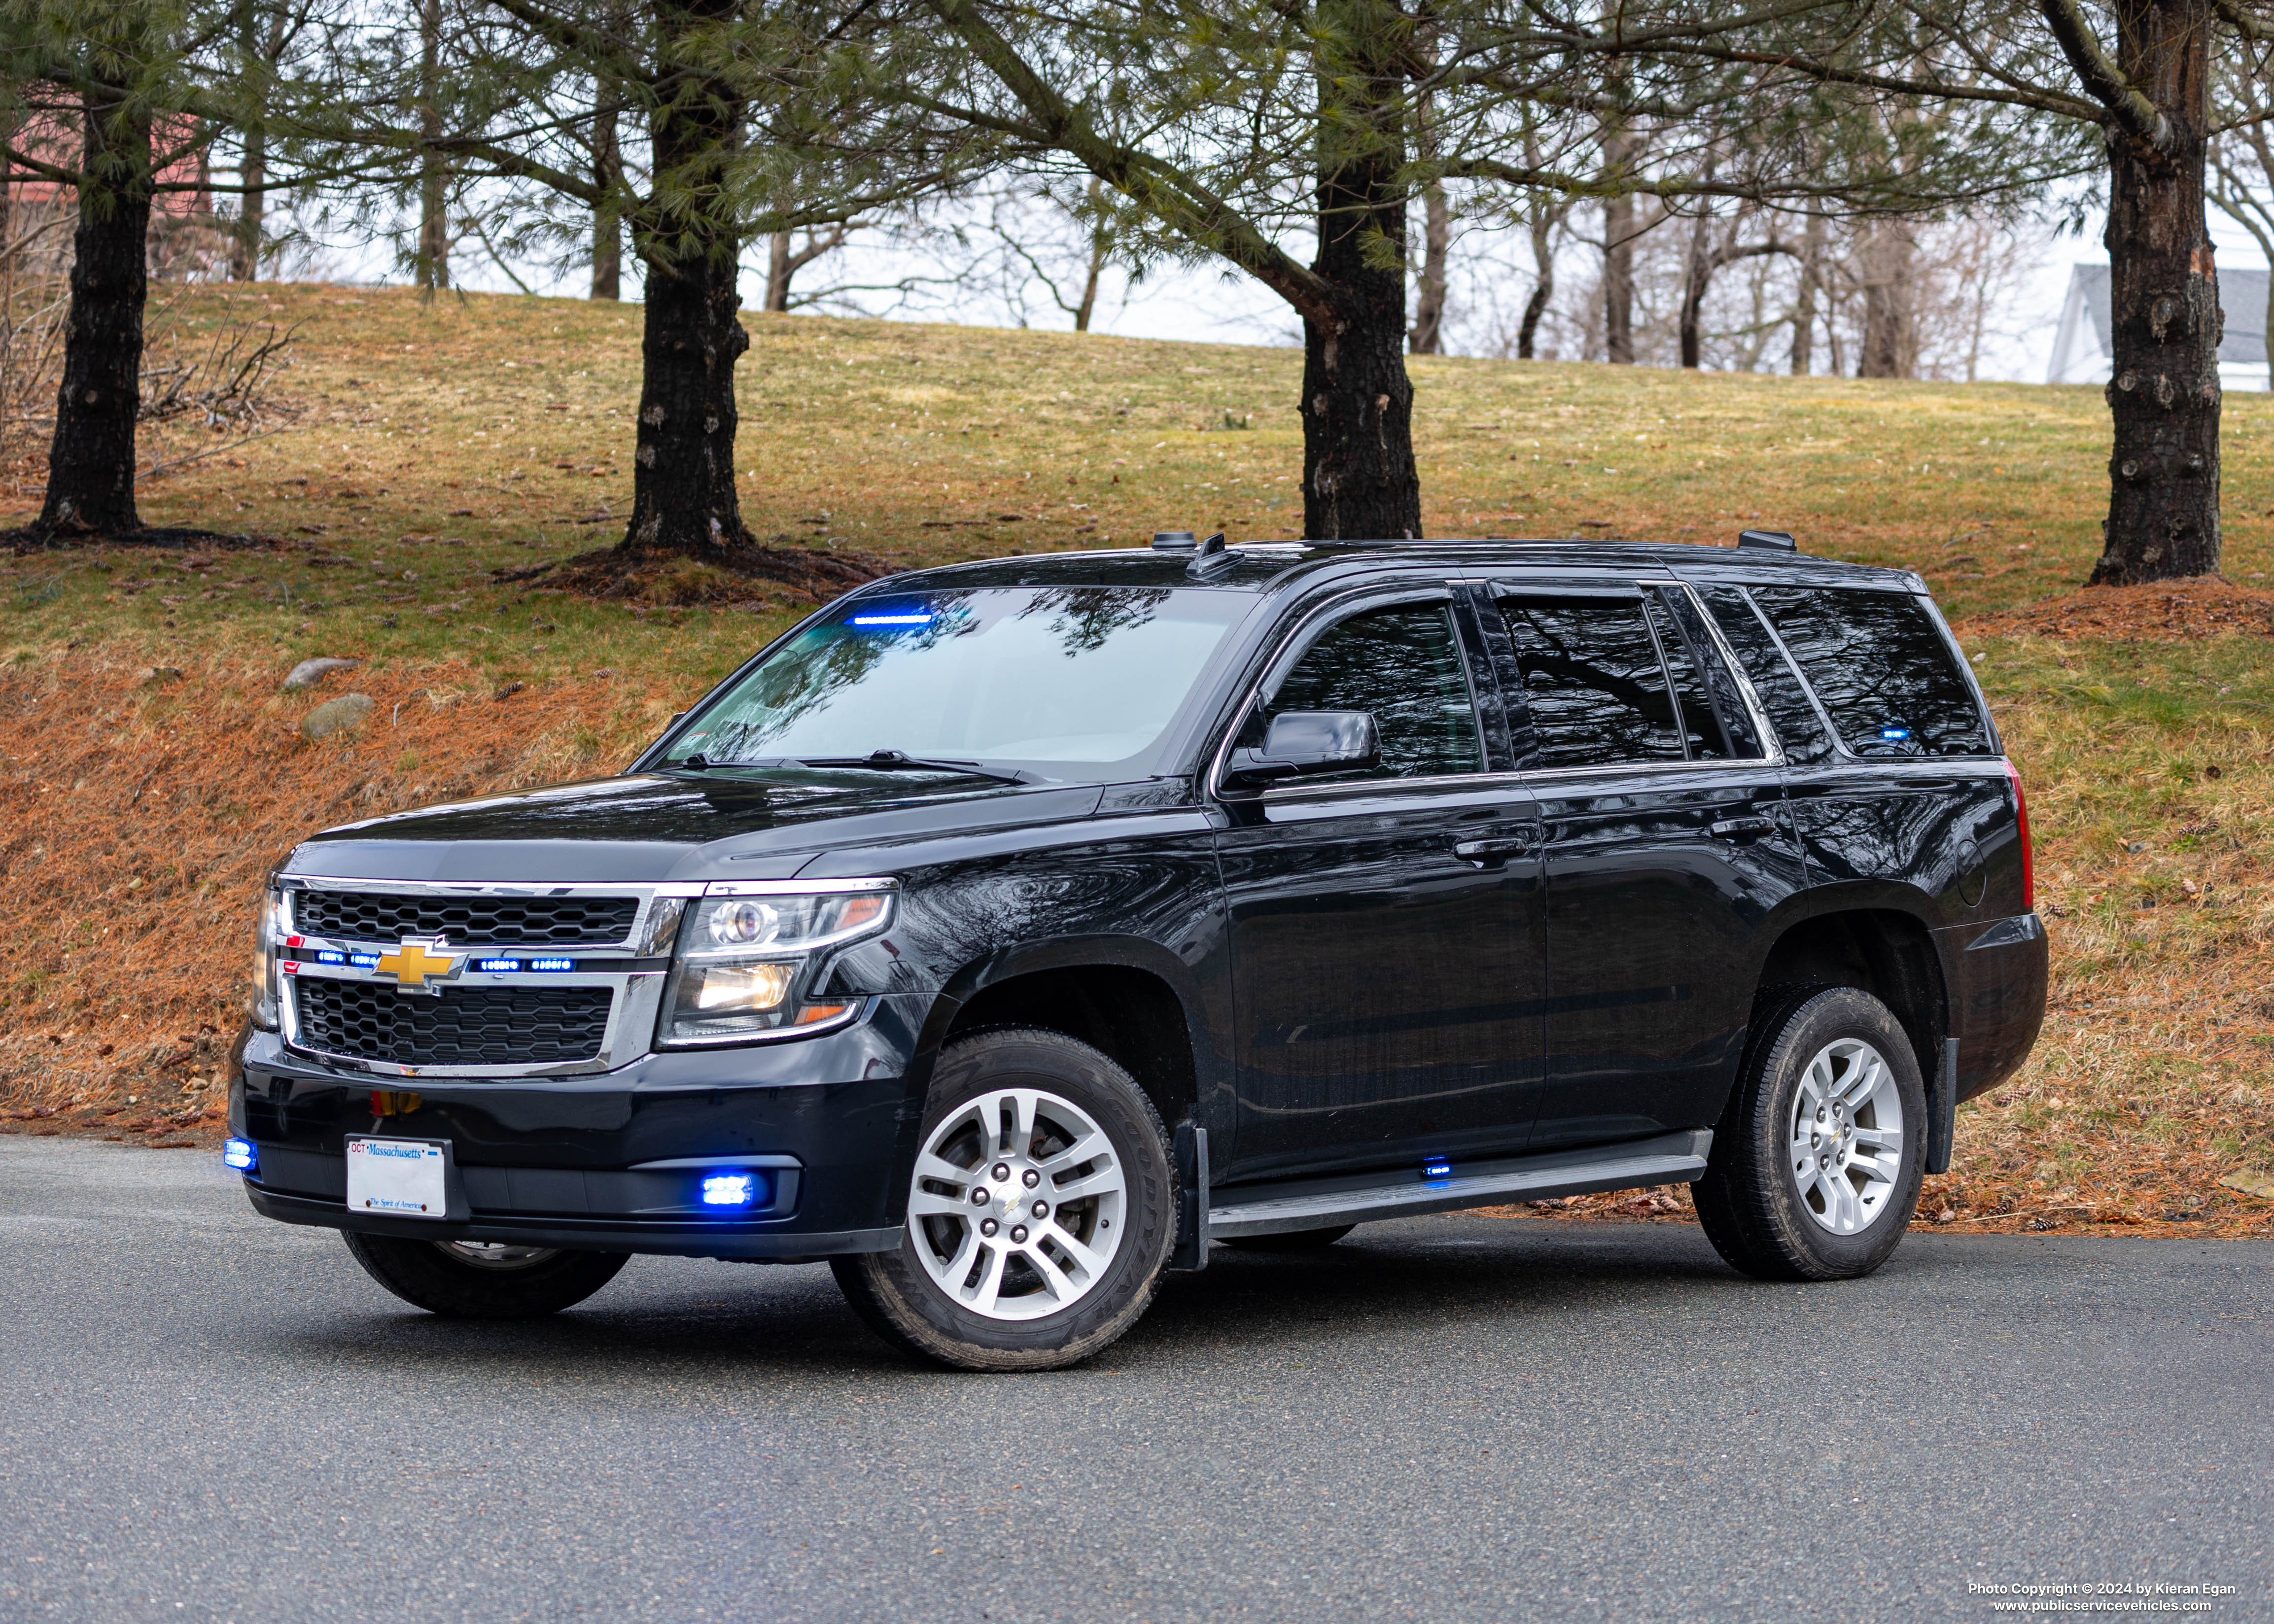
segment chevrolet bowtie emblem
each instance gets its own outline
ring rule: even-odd
[[[428,979],[448,980],[456,974],[463,962],[463,956],[440,952],[440,938],[423,939],[405,938],[397,951],[379,957],[375,968],[383,974],[394,974],[400,988],[425,991]]]

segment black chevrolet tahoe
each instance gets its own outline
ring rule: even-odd
[[[1899,1243],[1925,1173],[1947,1166],[1956,1105],[2014,1072],[2039,1032],[2047,977],[2021,786],[1949,629],[1916,575],[1802,557],[1780,534],[1750,531],[1737,548],[1510,542],[1231,545],[1169,533],[1148,549],[1009,558],[882,579],[813,613],[720,683],[618,777],[389,815],[312,837],[275,873],[258,927],[257,986],[227,1154],[260,1214],[335,1229],[380,1285],[431,1312],[477,1318],[549,1313],[596,1292],[636,1252],[757,1262],[826,1260],[866,1323],[907,1351],[966,1369],[1050,1368],[1096,1353],[1136,1321],[1167,1269],[1204,1267],[1212,1247],[1325,1247],[1368,1220],[1686,1181],[1707,1237],[1733,1267],[1763,1279],[1861,1275]]]

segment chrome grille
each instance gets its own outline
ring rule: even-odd
[[[331,1055],[411,1066],[496,1066],[507,1068],[595,1059],[603,1049],[614,995],[609,988],[560,985],[511,989],[447,988],[438,996],[406,995],[388,983],[305,978],[293,982],[299,1044]]]
[[[292,906],[294,928],[308,935],[339,940],[392,943],[406,936],[442,936],[454,944],[501,944],[551,946],[610,945],[622,943],[629,935],[640,906],[639,898],[597,896],[531,897],[365,892],[307,889],[296,891]]]

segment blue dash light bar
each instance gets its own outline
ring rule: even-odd
[[[254,1144],[245,1139],[231,1138],[225,1141],[222,1159],[226,1167],[245,1173],[253,1173],[258,1171],[258,1152]]]
[[[857,615],[850,618],[849,624],[855,627],[905,626],[919,626],[930,624],[935,617],[930,613],[905,613],[886,614]]]
[[[701,1186],[703,1204],[714,1207],[748,1207],[755,1205],[757,1198],[757,1179],[756,1174],[743,1172],[716,1174],[704,1177]]]
[[[1440,1157],[1426,1160],[1423,1165],[1424,1177],[1439,1178],[1449,1177],[1451,1171],[1451,1164],[1449,1159]]]
[[[531,971],[561,973],[576,971],[576,960],[571,958],[559,957],[534,957],[527,962]]]

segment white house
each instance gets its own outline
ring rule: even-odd
[[[2074,264],[2058,328],[2047,379],[2049,383],[2104,383],[2111,374],[2111,268],[2108,265]],[[2268,387],[2267,310],[2270,275],[2266,270],[2221,269],[2218,274],[2220,301],[2224,314],[2224,333],[2219,352],[2221,380],[2225,387]]]

